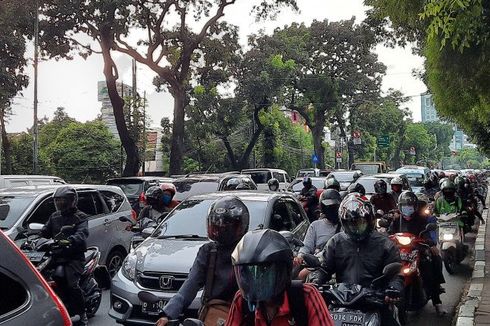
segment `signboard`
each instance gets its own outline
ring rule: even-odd
[[[411,148],[410,146],[410,152],[409,150],[410,155],[411,155],[415,156],[416,154],[416,148],[412,146]]]
[[[356,145],[361,145],[362,141],[361,140],[361,132],[357,130],[355,132],[354,130],[352,137],[353,135],[353,144]]]
[[[312,156],[312,162],[313,164],[317,164],[319,163],[319,159],[317,155],[314,153]]]
[[[340,152],[336,152],[336,158],[342,158],[342,153]]]
[[[106,82],[104,81],[98,81],[97,85],[98,101],[101,102],[105,100],[109,99],[108,91]]]
[[[388,147],[390,143],[390,139],[389,135],[382,135],[377,138],[377,143],[378,147]]]

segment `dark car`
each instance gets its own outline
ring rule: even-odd
[[[41,325],[64,326],[72,325],[67,311],[63,304],[43,278],[35,268],[15,244],[0,230],[0,249],[2,253],[2,258],[0,262],[0,324],[5,325]]]
[[[250,190],[257,190],[257,186],[249,175],[231,174],[225,173],[227,174],[214,174],[192,175],[177,179],[172,182],[175,185],[177,192],[174,199],[180,202],[191,196],[219,191],[224,191],[229,180],[234,179],[238,179],[242,183],[247,185]]]
[[[340,184],[341,191],[345,191],[348,187],[360,177],[364,174],[360,171],[353,170],[349,171],[334,171],[329,174],[329,177],[334,177]]]
[[[123,191],[127,197],[133,209],[138,215],[140,210],[145,204],[145,193],[148,188],[152,186],[158,185],[161,183],[168,182],[172,183],[173,179],[169,178],[150,176],[142,176],[138,177],[124,177],[111,179],[107,180],[106,184],[120,187]]]
[[[148,308],[143,308],[137,294],[142,290],[148,291],[159,297],[163,306],[178,291],[187,277],[200,247],[208,241],[206,220],[209,208],[216,199],[231,194],[238,196],[248,208],[250,215],[250,230],[260,228],[269,228],[279,231],[291,231],[296,238],[303,239],[309,225],[308,219],[300,203],[291,193],[281,192],[263,192],[236,191],[232,192],[218,192],[190,197],[184,201],[165,218],[151,236],[147,239],[128,255],[121,269],[113,279],[111,289],[111,307],[109,313],[118,323],[145,325],[153,325],[158,317]],[[200,306],[200,293],[192,303],[189,308],[194,313]]]

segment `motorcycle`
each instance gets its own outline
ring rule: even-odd
[[[377,326],[382,325],[382,310],[388,308],[392,313],[393,318],[399,325],[398,308],[394,305],[385,303],[385,298],[388,293],[383,289],[388,281],[400,272],[401,267],[401,263],[393,263],[384,267],[383,274],[379,277],[373,280],[369,287],[364,287],[360,285],[343,283],[332,285],[328,284],[319,286],[319,290],[325,301],[329,306],[329,310],[333,319],[335,326]],[[321,269],[321,263],[315,255],[306,254],[303,257],[308,268]]]
[[[430,249],[423,237],[424,234],[432,232],[437,229],[437,224],[433,223],[428,223],[424,231],[422,231],[418,236],[410,233],[396,233],[388,237],[400,248],[400,255],[402,262],[402,274],[404,278],[405,288],[403,302],[403,311],[417,311],[423,308],[427,303],[429,299],[424,287],[419,267],[422,259],[430,259],[430,255],[424,253]],[[402,319],[405,319],[404,314]]]
[[[464,259],[468,253],[468,246],[463,243],[465,243],[464,224],[462,221],[464,214],[452,213],[450,214],[442,214],[438,217],[439,231],[439,242],[440,242],[442,258],[446,269],[449,274],[454,274],[457,267]]]
[[[64,270],[63,265],[58,264],[56,254],[61,248],[58,241],[66,239],[65,233],[73,227],[71,226],[64,226],[59,234],[52,239],[46,239],[38,236],[43,224],[31,223],[29,227],[27,238],[20,248],[26,256],[56,292],[57,288],[56,279],[64,277]],[[94,317],[100,306],[102,298],[102,289],[106,289],[110,288],[111,278],[106,267],[99,265],[101,254],[97,247],[89,247],[85,253],[85,263],[84,270],[80,279],[79,284],[84,296],[87,318]]]
[[[304,245],[304,243],[299,239],[294,236],[292,232],[288,231],[280,231],[280,233],[288,242],[295,258],[298,255],[299,251]],[[296,279],[302,269],[302,268],[301,264],[297,266],[293,266],[292,277],[294,279]]]

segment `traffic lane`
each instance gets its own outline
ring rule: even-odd
[[[110,306],[110,290],[109,292],[108,290],[103,292],[102,300],[101,305],[95,316],[89,320],[89,325],[92,326],[111,326],[118,325],[108,314],[108,313]]]

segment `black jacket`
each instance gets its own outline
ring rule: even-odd
[[[73,211],[63,216],[60,212],[56,212],[51,215],[48,221],[44,226],[40,234],[45,238],[53,238],[60,233],[62,227],[65,226],[70,225],[74,226],[73,230],[67,234],[67,239],[71,242],[70,246],[65,248],[59,252],[58,257],[67,259],[68,260],[77,260],[84,261],[85,257],[84,254],[87,248],[86,240],[89,234],[88,227],[88,222],[87,215],[75,208]]]
[[[380,210],[381,210],[386,214],[395,209],[396,209],[397,205],[392,195],[388,193],[383,193],[385,194],[374,194],[370,199],[371,204],[374,206],[375,211]]]
[[[300,195],[305,197],[305,198],[307,202],[307,206],[310,207],[317,205],[318,205],[318,199],[316,196],[317,188],[313,185],[308,189],[305,187],[302,189]]]
[[[426,226],[428,223],[426,218],[417,214],[409,221],[402,219],[400,222],[400,218],[394,219],[388,231],[389,234],[400,233],[398,232],[409,233],[418,236],[421,232],[425,230]],[[431,237],[429,231],[422,236],[426,241],[427,245],[434,246],[435,244]]]
[[[393,242],[385,236],[375,231],[374,230],[366,240],[359,242],[353,241],[346,233],[341,232],[332,237],[328,242],[323,252],[324,260],[323,267],[329,273],[328,277],[335,273],[337,283],[342,283],[359,284],[365,287],[370,286],[372,281],[382,275],[383,270],[386,265],[396,262],[401,262],[399,251]],[[401,291],[403,290],[403,279],[397,275],[387,285]]]
[[[213,283],[208,300],[219,299],[231,303],[238,288],[231,260],[231,256],[234,246],[228,248],[217,246],[215,242],[210,242],[203,245],[199,250],[188,277],[178,292],[170,300],[164,308],[164,312],[162,315],[169,317],[169,319],[177,319],[182,312],[190,305],[195,298],[199,290],[205,286],[210,286],[206,284],[208,264],[211,248],[216,245],[217,252]]]

